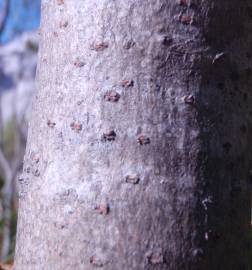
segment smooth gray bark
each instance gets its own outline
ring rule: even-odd
[[[251,30],[251,8],[245,0],[204,0],[200,1],[150,0],[95,0],[91,1],[71,0],[43,0],[40,52],[37,76],[37,90],[34,100],[21,186],[15,270],[84,270],[98,267],[108,270],[142,270],[155,269],[184,270],[188,269],[199,270],[247,269],[248,258],[249,202],[248,188],[251,136],[251,112],[249,106],[251,98],[251,40],[248,35]]]

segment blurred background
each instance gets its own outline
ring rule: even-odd
[[[27,124],[30,112],[31,98],[34,91],[34,81],[36,70],[38,43],[38,34],[37,30],[39,26],[40,16],[40,0],[0,0],[0,261],[5,262],[11,262],[13,259],[15,242],[18,201],[17,182],[21,173],[27,133]]]

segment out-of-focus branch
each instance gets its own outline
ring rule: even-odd
[[[21,124],[17,116],[16,99],[16,91],[12,102],[13,110],[13,121],[15,125],[14,134],[15,132],[14,151],[13,158],[10,160],[8,160],[4,153],[3,137],[4,129],[4,125],[2,115],[2,107],[0,103],[0,167],[2,171],[4,178],[4,185],[2,190],[3,216],[3,222],[2,245],[0,258],[3,262],[7,257],[10,251],[11,237],[11,222],[12,204],[14,193],[14,182],[18,173],[21,168],[23,159],[23,154],[22,144],[24,139],[21,128]]]
[[[3,138],[4,140],[3,136],[3,132],[4,128],[3,119],[2,104],[2,94],[0,89],[0,148],[3,149]]]
[[[10,162],[4,155],[4,150],[0,148],[0,165],[3,169],[5,178],[4,186],[2,191],[3,197],[3,222],[4,220],[3,233],[2,245],[1,254],[1,260],[5,260],[9,254],[11,241],[11,210],[14,193],[14,182],[18,173],[21,168],[23,159],[22,142],[23,137],[21,129],[19,128],[21,124],[19,122],[17,115],[16,101],[17,97],[15,91],[14,96],[12,101],[13,111],[13,119],[15,126],[15,131],[14,152],[12,160]],[[0,119],[0,122],[3,121],[3,119]],[[0,106],[0,111],[2,109]]]
[[[24,144],[25,137],[24,136],[22,128],[22,124],[19,120],[18,117],[17,106],[16,102],[18,98],[17,96],[17,92],[15,91],[13,102],[12,107],[13,105],[13,119],[15,124],[15,128],[14,132],[15,132],[14,151],[14,156],[11,169],[12,169],[12,174],[14,179],[21,168],[24,154],[22,150],[22,144]],[[25,107],[23,112],[22,113],[22,118],[20,119],[23,119],[25,112]]]
[[[2,7],[0,11],[0,34],[2,33],[5,27],[9,11],[10,0],[2,0]]]
[[[4,153],[3,136],[4,132],[4,128],[2,110],[2,93],[0,93],[0,168],[1,168],[4,179],[4,184],[2,192],[3,217],[3,230],[1,254],[0,258],[2,260],[6,258],[9,252],[10,246],[10,225],[11,213],[11,209],[12,177],[13,179],[11,164],[7,158]]]
[[[4,154],[3,149],[0,149],[0,165],[3,171],[4,177],[4,186],[2,191],[3,199],[2,197],[3,209],[3,223],[4,221],[3,230],[3,236],[1,252],[1,259],[4,260],[7,256],[9,252],[10,246],[10,232],[11,210],[12,192],[13,188],[12,181],[13,177],[12,170],[10,164]]]
[[[3,171],[4,176],[6,177],[10,177],[12,174],[11,166],[10,165],[7,159],[4,154],[2,149],[0,147],[0,166]]]

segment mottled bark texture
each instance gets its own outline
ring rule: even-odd
[[[43,0],[40,55],[37,77],[38,88],[35,96],[21,187],[15,270],[86,270],[98,267],[108,270],[146,270],[150,269],[187,270],[247,270],[248,257],[249,201],[248,187],[251,137],[251,71],[251,8],[246,0],[143,0],[60,0]]]

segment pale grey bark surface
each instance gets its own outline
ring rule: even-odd
[[[42,0],[42,13],[40,57],[37,75],[37,90],[34,100],[21,186],[15,270],[89,270],[97,267],[109,270],[142,270],[155,269],[184,270],[188,269],[199,270],[247,269],[248,252],[249,206],[248,188],[251,136],[251,111],[249,115],[251,60],[249,33],[251,17],[247,1],[226,0],[182,1],[166,0],[96,0],[92,1],[70,0]]]

